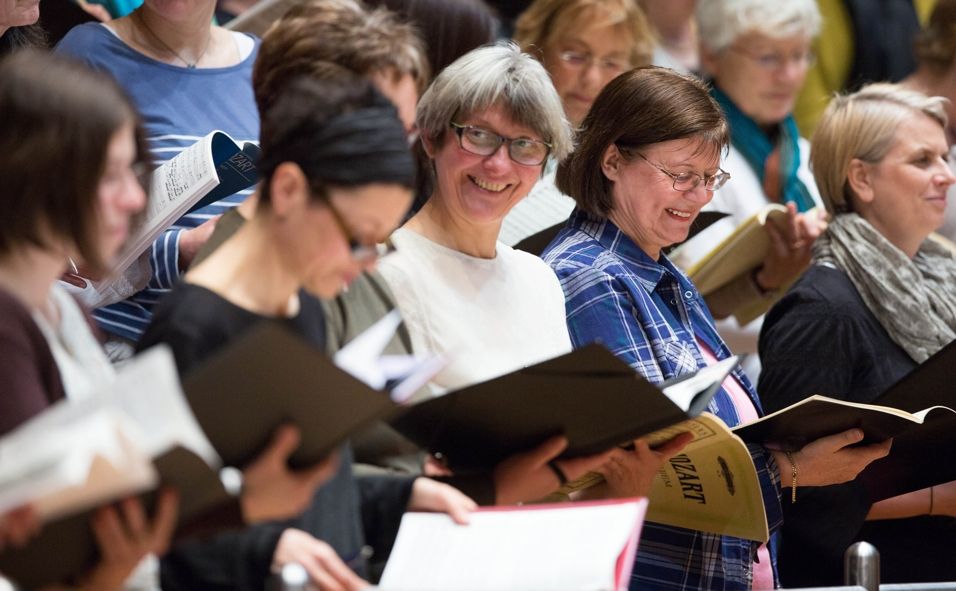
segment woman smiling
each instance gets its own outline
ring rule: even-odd
[[[583,125],[578,150],[558,168],[558,188],[575,198],[577,210],[543,255],[557,275],[566,296],[567,323],[573,344],[580,347],[599,341],[653,384],[689,373],[730,355],[695,287],[661,252],[667,246],[685,239],[696,216],[730,177],[718,165],[728,140],[728,127],[720,108],[701,82],[662,68],[645,68],[629,71],[611,82],[597,99]],[[645,523],[631,583],[631,589],[770,589],[775,587],[774,556],[769,547],[733,537]],[[761,486],[771,535],[781,526],[781,494],[796,495],[798,476],[801,487],[849,481],[871,461],[886,454],[889,444],[848,448],[862,438],[860,430],[850,430],[812,442],[799,451],[789,455],[758,445],[748,446]],[[760,399],[739,366],[725,381],[707,409],[731,427],[756,419],[761,412]],[[626,492],[627,486],[613,473],[607,478],[610,486]]]
[[[834,100],[824,114],[813,137],[813,169],[833,221],[814,246],[812,266],[766,317],[759,346],[766,365],[759,386],[768,409],[777,410],[815,392],[859,403],[872,403],[878,395],[956,337],[956,263],[951,252],[926,238],[943,224],[947,189],[956,181],[949,167],[944,100],[883,83]],[[794,517],[784,529],[782,575],[787,586],[838,584],[844,549],[856,540],[867,539],[881,551],[882,580],[889,582],[945,581],[956,577],[948,546],[956,533],[956,484],[949,483],[872,504],[861,487],[852,484],[815,490],[787,512]]]

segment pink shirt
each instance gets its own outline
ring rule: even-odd
[[[741,424],[749,423],[759,418],[756,408],[745,390],[732,375],[728,375],[722,384],[723,389],[731,397]],[[765,544],[761,544],[757,553],[757,560],[753,566],[753,580],[752,589],[755,591],[774,590],[772,566],[769,552]],[[716,363],[717,359],[713,353],[699,338],[697,343],[704,361],[709,365]]]

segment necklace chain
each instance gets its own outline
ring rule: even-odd
[[[165,49],[185,64],[188,69],[195,69],[207,51],[211,43],[212,36],[211,32],[202,50],[196,58],[195,62],[191,63],[187,60],[178,52],[161,39],[151,28],[146,21],[141,11],[138,10],[134,12],[138,21],[148,35]]]

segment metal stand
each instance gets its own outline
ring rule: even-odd
[[[879,553],[874,546],[866,542],[857,542],[846,550],[844,558],[844,584],[849,585],[857,585],[863,587],[868,591],[879,591],[880,585],[880,562]]]

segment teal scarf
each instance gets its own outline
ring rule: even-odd
[[[732,144],[744,157],[758,176],[763,187],[769,198],[784,203],[793,202],[799,212],[804,212],[816,206],[815,202],[804,184],[796,175],[800,165],[799,133],[793,116],[789,115],[780,124],[777,146],[773,145],[765,132],[736,106],[726,94],[714,86],[711,92],[724,111],[730,126]],[[768,160],[774,153],[779,148],[779,178],[768,178]]]

